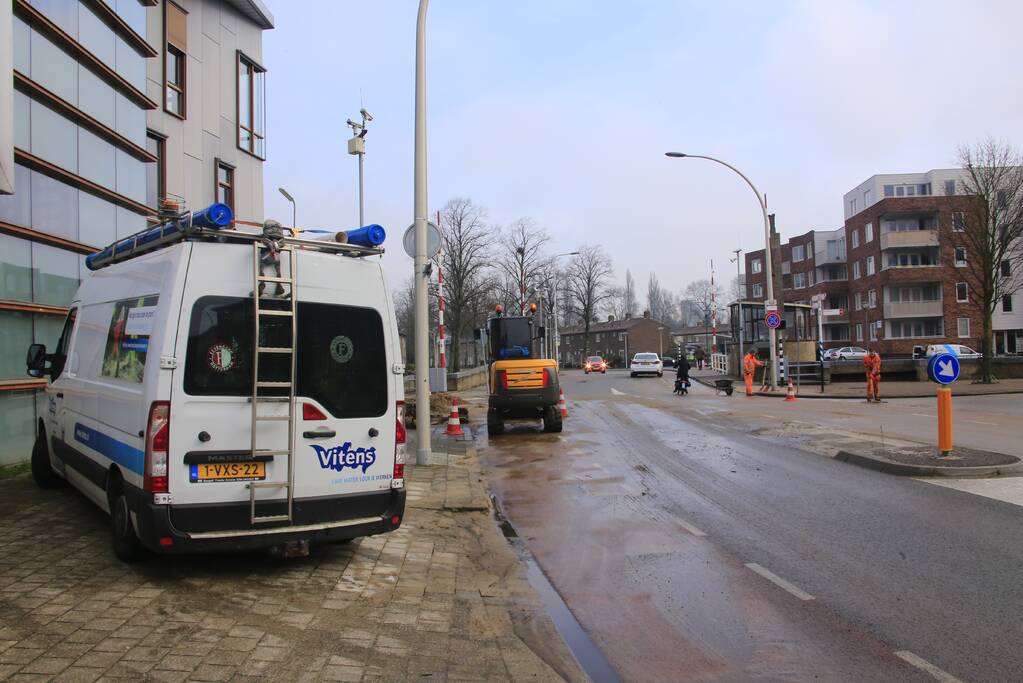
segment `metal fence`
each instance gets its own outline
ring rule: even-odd
[[[721,353],[712,353],[710,357],[710,365],[712,370],[724,374],[729,374],[729,359],[728,355]]]

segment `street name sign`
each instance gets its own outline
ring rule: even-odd
[[[931,381],[943,385],[947,385],[956,381],[960,373],[960,365],[959,360],[956,355],[949,353],[940,353],[931,357],[928,363],[928,375]]]

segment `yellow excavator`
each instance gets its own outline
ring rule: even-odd
[[[536,303],[530,305],[530,316],[504,316],[502,306],[498,304],[485,329],[489,362],[489,393],[487,423],[489,436],[502,434],[507,420],[542,420],[545,432],[562,432],[562,418],[558,405],[560,392],[556,360],[538,357],[539,340],[544,336],[544,327],[535,324]]]

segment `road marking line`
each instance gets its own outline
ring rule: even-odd
[[[626,396],[630,394],[628,394],[620,391],[612,387],[611,390],[612,395],[622,396]]]
[[[930,418],[934,418],[935,416],[936,415],[928,414],[914,413],[910,413],[911,415]]]
[[[754,563],[746,563],[745,566],[801,600],[806,601],[815,600],[814,596],[807,593],[758,564]]]
[[[702,537],[706,536],[706,533],[694,526],[688,523],[683,520],[677,520],[678,524],[691,534],[695,536]]]
[[[982,421],[974,420],[965,420],[968,422],[972,422],[970,423],[992,426],[998,426],[998,423],[994,423]]]
[[[913,666],[929,674],[936,680],[946,683],[962,683],[961,679],[955,677],[913,653],[906,650],[893,652],[896,656]]]

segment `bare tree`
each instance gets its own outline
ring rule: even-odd
[[[624,289],[622,295],[623,313],[623,317],[631,317],[637,314],[637,299],[635,282],[631,272],[627,269]]]
[[[621,320],[626,318],[627,307],[626,304],[626,288],[620,286],[608,287],[608,295],[605,307],[605,312],[611,317],[617,320]]]
[[[399,334],[405,339],[405,357],[408,361],[407,365],[410,370],[414,367],[415,317],[415,284],[413,278],[408,278],[401,287],[392,293]],[[435,299],[431,297],[429,304],[429,315],[431,328],[436,324],[438,311]]]
[[[702,326],[709,326],[712,320],[714,309],[722,297],[722,291],[720,285],[716,284],[712,285],[708,279],[700,279],[688,284],[684,290],[683,297],[693,308]]]
[[[992,363],[994,351],[993,315],[1000,302],[1023,288],[1023,158],[1011,144],[989,139],[971,147],[963,146],[958,151],[959,162],[963,169],[960,194],[964,195],[961,218],[955,214],[950,225],[941,227],[954,250],[965,249],[965,253],[956,254],[956,261],[961,262],[960,256],[965,257],[966,264],[958,270],[969,288],[969,297],[980,305],[982,317],[982,353],[980,382],[993,382]]]
[[[647,303],[647,307],[653,319],[670,324],[674,324],[678,318],[675,309],[675,303],[670,292],[659,285],[659,281],[654,273],[651,273],[648,280]]]
[[[608,297],[607,283],[613,275],[611,260],[599,246],[580,246],[579,254],[572,259],[567,272],[568,287],[567,294],[573,305],[573,309],[580,315],[584,327],[583,346],[583,357],[589,354],[589,338],[590,328],[601,306]]]
[[[529,288],[536,286],[537,279],[544,272],[548,258],[543,251],[550,240],[548,233],[530,218],[520,218],[506,229],[500,242],[499,255],[496,265],[503,276],[501,280],[512,287],[507,295],[519,308],[520,315],[525,310]]]
[[[487,275],[490,238],[485,209],[474,204],[470,198],[453,198],[441,209],[440,224],[443,245],[442,258],[444,285],[446,323],[451,341],[451,371],[458,372],[461,368],[461,342],[466,333],[477,323],[487,304],[485,298],[490,292]]]

